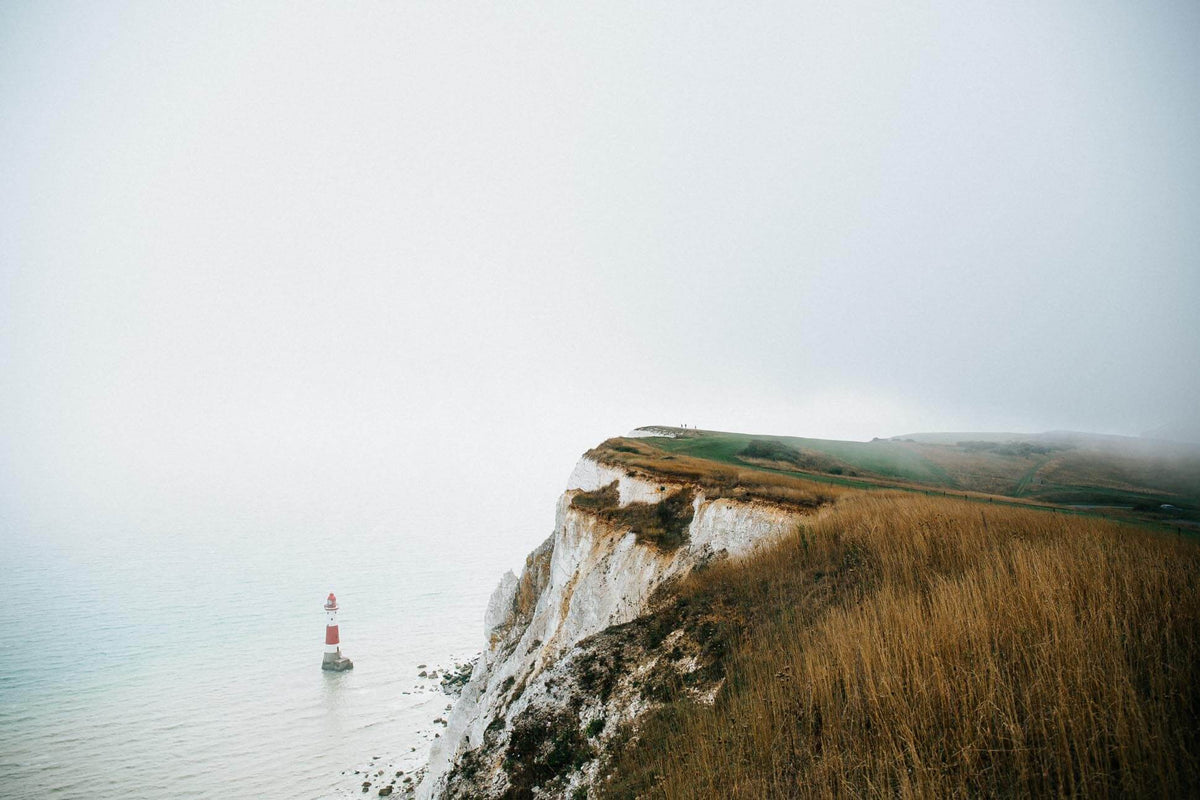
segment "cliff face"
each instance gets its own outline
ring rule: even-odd
[[[712,653],[706,652],[704,627],[648,622],[652,602],[662,605],[662,585],[711,560],[741,555],[795,528],[802,516],[800,511],[757,501],[706,498],[702,488],[634,473],[584,457],[577,465],[558,504],[554,533],[529,555],[521,575],[506,574],[491,597],[485,618],[486,648],[432,751],[428,771],[417,793],[419,798],[566,797],[595,778],[622,727],[654,704],[662,685],[681,686],[700,699],[711,699],[721,681]],[[672,539],[650,537],[646,532],[664,527],[681,530],[686,532]]]

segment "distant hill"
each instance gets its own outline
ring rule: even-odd
[[[906,434],[889,438],[888,441],[912,441],[929,444],[953,445],[963,441],[986,441],[999,443],[1021,441],[1048,443],[1140,454],[1151,456],[1164,453],[1184,453],[1193,452],[1200,455],[1200,440],[1193,441],[1177,436],[1153,436],[1151,432],[1139,437],[1060,430],[1036,433],[958,432],[930,432]],[[1158,430],[1165,433],[1165,429]]]

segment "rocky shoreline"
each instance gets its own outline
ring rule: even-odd
[[[339,791],[337,796],[342,798],[366,795],[411,800],[427,769],[428,748],[434,740],[438,739],[445,728],[452,702],[447,702],[442,713],[429,721],[430,727],[418,733],[419,742],[392,756],[374,755],[365,763],[342,771],[342,775],[354,782]],[[465,659],[455,659],[445,666],[422,664],[416,666],[418,682],[413,688],[400,692],[405,695],[423,694],[439,691],[452,700],[458,697],[470,678],[481,654]]]

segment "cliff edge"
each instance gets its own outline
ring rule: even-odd
[[[682,687],[699,701],[711,700],[723,677],[715,653],[707,652],[704,622],[669,630],[636,622],[664,599],[663,586],[715,560],[740,557],[790,531],[819,504],[791,505],[764,497],[728,491],[729,477],[622,463],[621,454],[638,454],[632,441],[618,439],[588,453],[577,463],[559,500],[553,534],[529,555],[520,577],[507,572],[491,596],[485,618],[485,649],[448,720],[446,732],[433,746],[427,773],[417,792],[418,798],[565,797],[592,781],[623,726],[654,706],[664,686]]]

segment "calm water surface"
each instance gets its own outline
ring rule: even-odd
[[[405,530],[379,526],[287,525],[286,530],[245,523],[214,529],[105,530],[82,523],[68,531],[0,530],[5,600],[0,611],[0,772],[4,777],[3,796],[16,798],[325,797],[360,795],[361,776],[353,775],[374,757],[407,771],[420,763],[449,698],[417,675],[417,664],[445,665],[479,651],[485,602],[500,575],[547,533],[510,530],[477,535],[447,529],[446,521],[410,520]],[[339,595],[342,650],[356,662],[354,671],[338,674],[320,671],[324,629],[321,601],[331,589]]]

